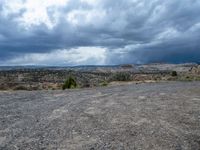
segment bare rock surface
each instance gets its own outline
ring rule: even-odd
[[[200,82],[171,82],[169,83],[148,83],[136,85],[134,84],[121,85],[109,87],[88,89],[61,91],[13,91],[0,92],[0,149],[5,150],[38,150],[43,149],[52,150],[56,149],[61,150],[108,150],[112,149],[121,150],[147,149],[162,150],[196,150],[200,149]]]

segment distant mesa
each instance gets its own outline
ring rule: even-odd
[[[135,67],[131,64],[123,64],[119,66],[122,67],[120,68],[127,69]]]

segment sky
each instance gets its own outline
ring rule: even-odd
[[[158,63],[175,63],[200,62],[200,0],[0,0],[0,66],[9,65],[42,65],[57,66],[96,65],[135,64]]]

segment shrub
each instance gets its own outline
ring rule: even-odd
[[[66,81],[64,83],[62,87],[63,90],[68,89],[76,88],[77,86],[76,80],[74,78],[70,76],[71,77],[68,77]]]
[[[171,75],[173,76],[177,76],[177,72],[176,71],[172,71]]]
[[[86,81],[82,83],[82,87],[84,88],[88,88],[92,86],[90,85],[89,81]]]
[[[13,91],[14,90],[29,90],[31,89],[27,89],[29,88],[22,85],[21,85],[14,87]]]
[[[131,81],[131,74],[126,72],[119,72],[121,73],[117,73],[112,76],[111,80],[116,81]]]
[[[106,81],[104,81],[100,83],[100,86],[107,86],[108,84],[108,82]]]

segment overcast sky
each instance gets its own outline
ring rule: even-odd
[[[200,62],[200,0],[0,0],[0,65],[98,65],[135,63],[139,64],[144,63],[164,62],[171,63]]]

